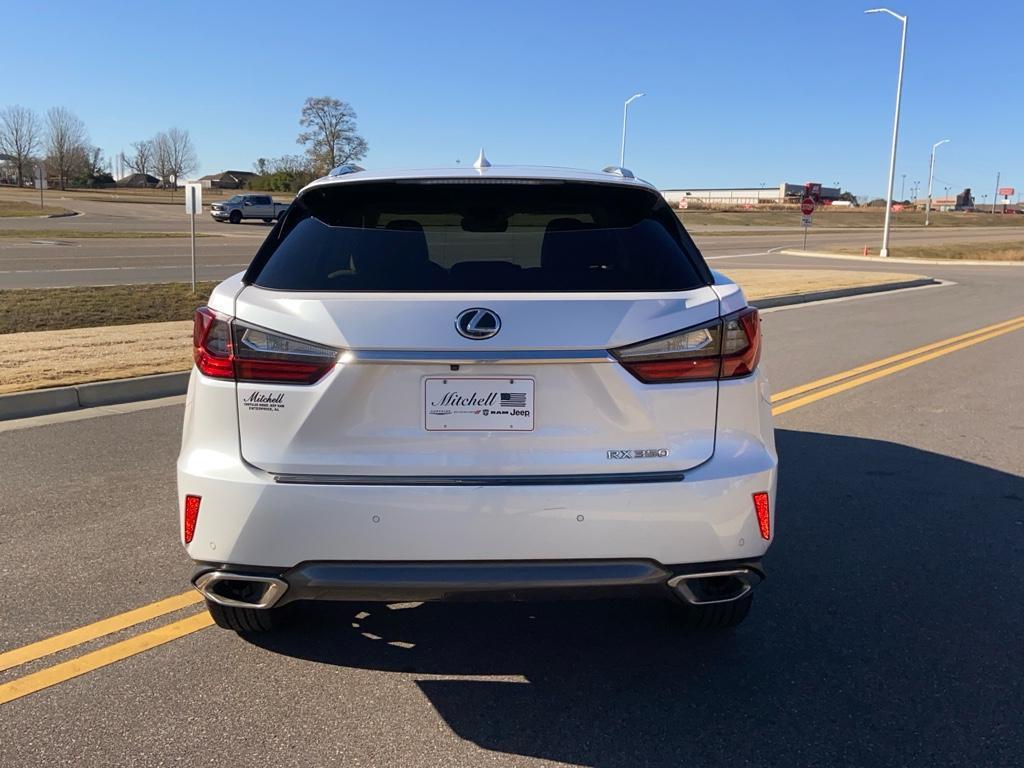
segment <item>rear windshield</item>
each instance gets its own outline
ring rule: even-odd
[[[655,191],[602,184],[483,180],[476,183],[443,179],[410,182],[350,183],[313,189],[297,200],[250,266],[246,281],[265,288],[306,291],[464,291],[487,292],[542,291],[667,291],[692,289],[708,283],[706,267],[672,211]]]

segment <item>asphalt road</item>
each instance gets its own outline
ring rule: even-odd
[[[60,236],[61,232],[85,231],[154,232],[188,232],[189,222],[182,206],[135,203],[117,203],[57,198],[50,201],[82,212],[80,216],[50,219],[0,219],[0,232],[49,230],[55,234],[44,237],[0,236],[0,289],[187,281],[191,276],[189,239],[185,238],[108,238],[82,239]],[[199,280],[222,279],[246,267],[268,232],[268,226],[259,221],[234,226],[213,221],[207,212],[197,218],[197,233],[214,236],[197,238],[197,275]],[[710,256],[746,254],[802,245],[802,235],[792,228],[753,228],[757,232],[731,233],[719,227],[696,227],[691,232],[704,253]],[[892,235],[892,244],[1004,241],[1024,238],[1024,226],[1018,227],[922,228],[896,228]],[[860,248],[866,244],[877,250],[880,235],[877,229],[828,230],[812,228],[808,241],[809,249],[835,247]]]
[[[317,606],[303,611],[304,625],[257,641],[209,627],[0,706],[0,741],[4,766],[156,766],[160,765],[421,766],[1019,766],[1024,752],[1024,584],[1017,574],[1024,551],[1024,328],[959,345],[843,391],[818,390],[817,399],[777,416],[780,469],[778,537],[767,559],[770,574],[746,623],[732,634],[685,634],[661,605],[621,601],[530,605],[427,604],[399,610],[380,605]],[[45,417],[30,427],[0,430],[1,510],[6,546],[0,595],[0,653],[183,592],[191,568],[177,542],[173,468],[183,408],[176,402],[117,415]],[[1024,269],[947,266],[926,268],[952,285],[769,311],[764,316],[767,366],[776,392],[1022,315]],[[197,612],[193,607],[0,673],[0,685]],[[739,259],[745,267],[811,263],[811,259],[753,256]]]

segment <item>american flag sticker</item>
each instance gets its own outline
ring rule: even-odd
[[[502,407],[517,408],[525,408],[527,396],[525,392],[516,392],[508,393],[502,392],[500,395],[500,404]]]

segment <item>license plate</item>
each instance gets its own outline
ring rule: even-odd
[[[532,431],[534,427],[534,379],[518,377],[491,377],[481,378],[459,377],[429,377],[424,379],[424,424],[427,431]]]

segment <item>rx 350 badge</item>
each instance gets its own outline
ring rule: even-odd
[[[607,451],[607,459],[612,460],[650,459],[657,458],[665,458],[668,454],[668,449],[662,448],[657,449],[629,449],[611,450]]]

